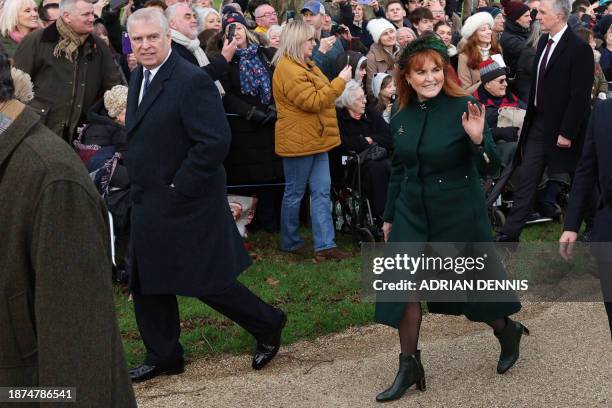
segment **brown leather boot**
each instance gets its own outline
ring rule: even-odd
[[[353,256],[352,253],[341,249],[337,247],[335,247],[315,252],[315,262],[321,262],[329,260],[340,260],[348,258]]]

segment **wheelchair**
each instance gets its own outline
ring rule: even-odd
[[[383,237],[382,230],[382,219],[373,213],[370,202],[363,192],[362,173],[362,163],[359,155],[353,151],[345,151],[340,148],[336,148],[330,152],[331,195],[332,207],[332,217],[336,231],[351,234],[354,247],[358,250],[364,243],[382,241]]]

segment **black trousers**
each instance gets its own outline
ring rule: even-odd
[[[150,365],[173,365],[183,360],[183,349],[179,341],[180,333],[180,321],[178,305],[176,295],[143,295],[139,293],[133,293],[134,309],[139,330],[147,352],[146,358],[144,363]],[[267,337],[279,327],[282,315],[280,311],[263,301],[237,280],[233,285],[218,293],[197,298],[241,326],[258,340],[265,341]]]
[[[538,126],[537,122],[532,125],[527,138],[524,156],[521,164],[514,171],[513,180],[515,180],[513,196],[513,205],[504,225],[501,230],[502,233],[511,237],[519,237],[532,208],[539,184],[547,164],[545,156],[545,136]]]
[[[612,263],[608,262],[598,262],[598,266],[601,284],[602,293],[605,307],[607,314],[610,331],[612,338]]]

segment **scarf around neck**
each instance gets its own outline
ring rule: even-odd
[[[78,57],[78,49],[85,41],[89,35],[89,34],[80,35],[74,32],[70,26],[63,21],[62,17],[59,17],[56,21],[56,26],[61,38],[57,45],[54,47],[53,55],[57,58],[61,58],[63,54],[70,62],[74,62]]]
[[[181,33],[171,28],[171,40],[183,46],[194,55],[200,67],[208,66],[211,63],[205,53],[200,46],[200,42],[197,38],[193,40],[190,39]],[[214,81],[214,82],[221,96],[225,96],[225,92],[222,86],[218,80]]]
[[[15,29],[10,32],[9,33],[9,37],[18,44],[20,43],[25,36],[25,35],[20,32],[16,27]]]
[[[270,104],[272,91],[271,88],[270,76],[266,68],[257,54],[259,48],[259,44],[252,44],[244,49],[238,49],[235,54],[239,59],[239,70],[241,90],[243,94],[248,95],[255,96],[259,95],[261,102],[265,105]]]

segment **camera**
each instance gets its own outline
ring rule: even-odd
[[[348,30],[346,27],[342,26],[335,22],[332,22],[331,30],[330,31],[330,35],[334,35],[333,36],[341,34],[344,34],[349,31]]]

